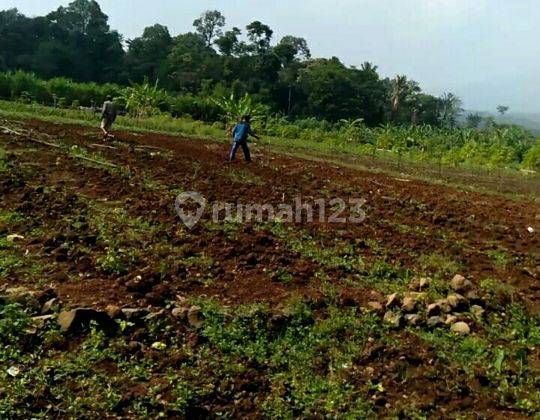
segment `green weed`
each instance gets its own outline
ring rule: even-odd
[[[499,250],[492,250],[485,253],[489,256],[489,257],[493,259],[498,266],[502,268],[506,268],[510,261],[510,257],[509,256],[505,251]]]
[[[419,265],[425,274],[432,275],[440,277],[450,277],[456,274],[460,271],[461,267],[459,263],[444,255],[442,255],[434,251],[433,253],[425,255],[420,256],[418,260]]]
[[[15,255],[9,254],[4,250],[0,250],[0,278],[8,276],[13,270],[22,266],[23,262],[17,257]]]
[[[9,211],[2,209],[0,209],[0,222],[9,226],[21,221],[25,219],[24,218],[21,214],[14,212]]]

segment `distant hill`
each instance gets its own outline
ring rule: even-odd
[[[490,116],[494,118],[497,123],[502,124],[509,124],[518,125],[528,129],[532,131],[535,135],[540,135],[540,113],[522,113],[510,112],[502,116],[498,114],[487,112],[465,110],[461,122],[465,123],[467,115],[473,113],[477,113],[484,117]]]
[[[509,113],[503,116],[497,116],[495,120],[499,123],[513,124],[522,126],[529,129],[537,134],[540,134],[540,114],[524,113]]]

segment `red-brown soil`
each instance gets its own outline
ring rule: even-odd
[[[227,145],[154,134],[119,133],[116,142],[130,147],[99,148],[96,134],[87,128],[33,121],[26,124],[27,136],[81,146],[97,152],[108,161],[129,170],[128,176],[59,153],[58,149],[29,141],[23,137],[3,135],[2,140],[8,150],[15,147],[18,151],[10,157],[29,173],[24,185],[2,180],[2,199],[7,206],[51,223],[63,213],[78,210],[66,208],[71,196],[81,195],[92,199],[119,203],[129,214],[160,225],[158,237],[168,238],[190,256],[203,252],[212,258],[214,280],[210,286],[202,286],[196,281],[185,281],[192,276],[170,266],[168,283],[174,293],[201,294],[231,303],[258,301],[278,302],[293,294],[317,295],[318,282],[311,277],[322,265],[289,249],[284,241],[265,229],[259,231],[251,223],[240,225],[235,238],[230,238],[222,231],[213,231],[200,224],[192,230],[186,243],[174,234],[183,227],[174,209],[175,194],[168,190],[147,188],[148,182],[202,193],[209,202],[222,201],[233,203],[294,203],[294,197],[301,196],[306,201],[336,197],[365,199],[366,220],[362,224],[302,223],[295,225],[319,240],[323,249],[338,240],[345,244],[351,244],[367,262],[380,259],[420,274],[419,257],[436,253],[460,264],[462,273],[476,282],[490,278],[510,284],[533,308],[539,299],[538,274],[540,243],[538,237],[540,208],[535,202],[515,201],[495,195],[474,193],[414,180],[406,180],[273,154],[255,153],[255,163],[247,165],[240,161],[232,165],[225,164]],[[126,302],[133,298],[125,286],[134,272],[120,279],[94,275],[92,255],[88,255],[86,271],[90,272],[84,282],[63,282],[61,273],[77,272],[77,256],[69,256],[47,280],[72,305]],[[284,285],[271,280],[269,273],[278,267],[286,267],[296,279],[293,283]],[[44,255],[62,242],[60,238],[48,237],[51,246],[34,239],[28,244],[30,249]],[[137,269],[148,274],[159,262],[159,255],[146,255]],[[502,249],[510,258],[505,268],[494,263],[487,252]],[[331,281],[338,284],[351,275],[346,270],[332,268],[326,271]],[[44,201],[39,186],[55,186],[59,192],[54,197],[59,202]],[[368,293],[351,290],[358,300]],[[202,220],[211,218],[207,211]],[[18,283],[18,278],[11,278],[12,283]]]
[[[266,301],[272,308],[296,295],[317,302],[323,294],[321,275],[338,290],[340,306],[364,306],[368,301],[381,300],[384,289],[373,283],[374,268],[378,263],[396,270],[381,275],[389,288],[403,280],[399,276],[430,275],[449,281],[456,270],[478,284],[487,279],[511,286],[516,300],[524,301],[530,312],[538,312],[540,251],[540,206],[532,200],[512,199],[495,194],[468,192],[456,188],[315,162],[254,149],[254,164],[226,164],[228,144],[153,134],[118,133],[115,142],[101,143],[96,131],[86,127],[31,121],[6,123],[23,134],[0,134],[0,141],[7,154],[11,171],[0,181],[1,207],[25,217],[10,227],[0,225],[0,233],[25,236],[19,242],[20,258],[36,265],[37,269],[14,268],[4,282],[10,286],[53,288],[65,306],[160,306],[177,295],[214,298],[226,305]],[[179,190],[200,192],[209,202],[291,204],[298,195],[308,202],[323,198],[364,198],[367,218],[363,223],[296,223],[284,226],[281,234],[270,224],[213,225],[208,211],[191,231],[185,228],[174,209],[175,197]],[[440,381],[435,386],[430,376],[447,368],[429,364],[434,351],[406,332],[398,332],[408,355],[393,354],[391,348],[368,348],[365,359],[357,363],[381,373],[381,381],[389,391],[388,400],[395,408],[408,402],[400,399],[405,392],[426,406],[444,406],[448,413],[468,412],[490,417],[505,414],[486,402],[466,396],[457,396]],[[122,273],[106,272],[98,262],[107,251],[96,220],[96,206],[104,209],[107,233],[119,248],[137,251],[137,257]],[[401,363],[417,367],[417,382],[413,387],[395,382]],[[101,159],[116,166],[104,165],[77,157],[52,145],[79,146],[93,153],[86,158]],[[141,223],[153,233],[132,239],[131,223]],[[349,255],[362,257],[365,267],[343,265],[345,248]],[[276,279],[281,269],[290,274],[290,282]],[[123,211],[127,219],[110,219],[117,208]],[[323,259],[324,254],[340,258],[341,264]],[[253,415],[248,406],[238,412]],[[298,249],[297,244],[309,244],[306,249]],[[504,256],[505,263],[496,260],[497,255]],[[381,353],[371,361],[369,353]],[[453,267],[444,273],[446,263]]]

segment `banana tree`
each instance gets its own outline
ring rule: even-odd
[[[224,97],[220,99],[214,99],[213,102],[220,108],[222,117],[227,126],[228,131],[243,115],[250,115],[253,121],[257,121],[262,119],[267,115],[269,110],[267,106],[260,104],[254,102],[251,97],[247,94],[237,99],[233,93],[228,97]]]
[[[125,101],[127,113],[131,116],[137,118],[149,117],[160,113],[159,104],[164,101],[167,95],[164,90],[158,88],[158,81],[153,85],[149,84],[147,79],[141,84],[135,84],[125,89],[121,99]]]

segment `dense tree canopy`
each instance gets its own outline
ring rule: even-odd
[[[290,34],[275,42],[274,31],[266,24],[257,20],[247,24],[243,30],[237,26],[227,29],[225,16],[217,10],[208,10],[193,22],[193,32],[171,35],[166,27],[158,24],[145,28],[141,36],[124,42],[120,34],[110,28],[107,17],[95,0],[75,0],[66,7],[61,7],[43,17],[28,18],[14,9],[0,11],[0,71],[25,70],[44,78],[64,76],[80,81],[130,83],[147,79],[174,94],[216,97],[249,93],[257,101],[267,105],[272,112],[287,115],[292,118],[314,117],[331,121],[362,118],[370,126],[392,122],[398,124],[425,124],[453,126],[461,109],[459,99],[451,94],[439,99],[421,92],[418,84],[404,76],[398,76],[392,80],[379,77],[376,65],[365,63],[359,68],[349,67],[336,58],[312,58],[307,40]]]
[[[145,77],[152,80],[158,80],[163,74],[163,65],[173,46],[173,40],[167,28],[161,25],[157,24],[156,25],[145,28],[142,36],[128,41],[128,49],[125,59],[126,65],[129,70],[129,78],[133,81],[138,82],[143,81]]]

